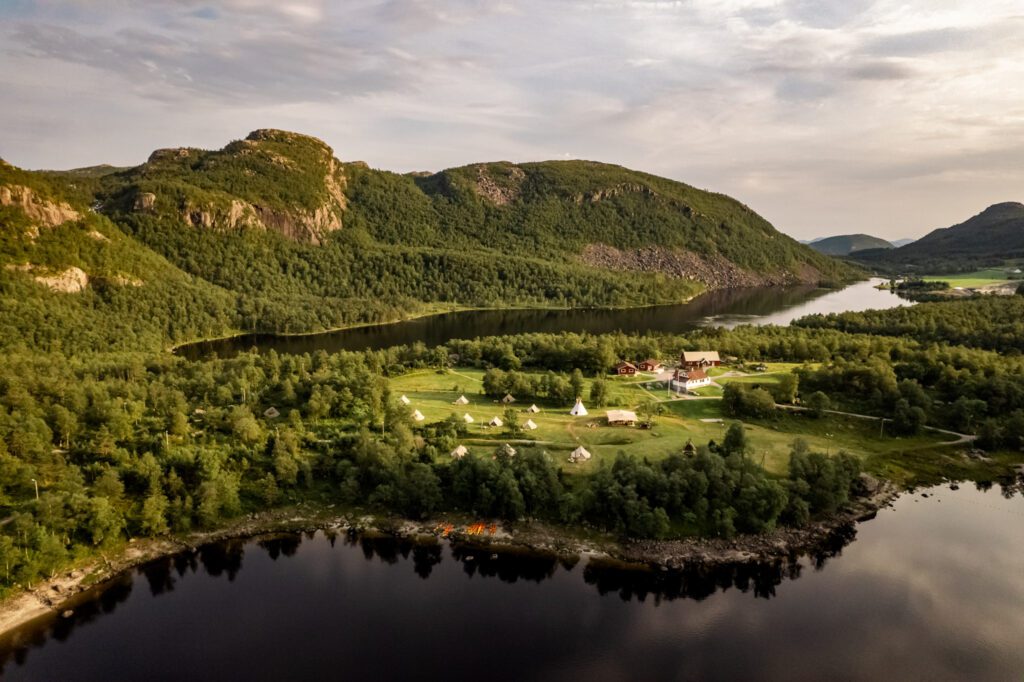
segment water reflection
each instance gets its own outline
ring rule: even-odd
[[[687,304],[616,310],[524,310],[468,311],[431,316],[403,322],[304,336],[281,337],[270,334],[254,334],[184,346],[177,351],[188,359],[201,359],[212,354],[227,357],[253,349],[299,354],[326,351],[378,349],[421,342],[430,347],[444,344],[453,339],[528,333],[588,332],[596,334],[622,331],[639,333],[652,332],[679,333],[709,325],[732,326],[739,324],[785,324],[807,314],[894,307],[912,304],[888,292],[874,289],[877,279],[855,284],[838,291],[808,286],[785,288],[756,288],[713,291],[702,295]]]
[[[837,532],[817,553],[768,564],[741,564],[719,567],[690,566],[680,571],[628,571],[591,561],[580,569],[554,555],[498,553],[477,546],[419,543],[389,536],[287,534],[216,544],[150,564],[78,603],[73,617],[28,628],[0,644],[5,679],[173,679],[216,676],[226,680],[337,677],[337,660],[354,679],[451,679],[486,675],[493,679],[636,678],[739,679],[1007,679],[1024,667],[1019,637],[1024,630],[1024,506],[1019,483],[985,491],[983,486],[945,487],[906,495],[872,521]]]

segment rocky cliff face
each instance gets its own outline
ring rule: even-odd
[[[309,136],[272,129],[260,129],[218,151],[210,152],[189,148],[155,150],[146,163],[134,171],[134,193],[128,204],[133,212],[155,214],[174,210],[185,224],[197,228],[226,230],[255,229],[272,231],[299,242],[321,244],[331,232],[341,229],[346,205],[345,188],[347,181],[343,165],[334,157],[333,150],[322,141]],[[161,181],[174,180],[172,197],[161,196]]]
[[[80,219],[80,214],[67,203],[45,199],[39,196],[30,188],[18,185],[0,186],[0,206],[13,206],[21,209],[33,223],[28,235],[32,240],[39,236],[38,227],[55,227],[68,221]]]
[[[587,265],[621,271],[656,272],[679,278],[689,279],[701,282],[713,289],[725,288],[787,285],[819,282],[822,274],[809,265],[802,267],[800,272],[756,273],[742,268],[720,255],[705,256],[683,249],[671,249],[659,246],[653,246],[634,249],[619,249],[601,244],[592,244],[584,248],[580,259]]]

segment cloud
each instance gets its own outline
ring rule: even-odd
[[[183,144],[219,146],[257,126],[292,127],[328,140],[343,156],[398,170],[429,169],[492,158],[523,160],[561,157],[567,148],[582,157],[621,163],[735,195],[795,235],[864,229],[865,196],[872,196],[873,228],[907,234],[952,221],[943,216],[992,199],[1012,199],[1024,182],[1024,170],[1004,154],[1008,132],[1024,125],[1024,23],[1015,0],[970,3],[965,0],[857,0],[814,2],[807,0],[351,0],[345,3],[290,0],[119,0],[101,5],[85,0],[49,0],[0,7],[0,88],[19,105],[0,108],[1,151],[14,162],[36,167],[144,160],[153,147]],[[922,208],[906,201],[921,196]]]

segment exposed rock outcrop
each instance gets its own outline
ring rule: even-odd
[[[654,197],[658,196],[656,192],[648,186],[637,183],[622,183],[609,187],[575,195],[574,200],[578,205],[586,202],[595,203],[621,195],[631,193],[642,194],[649,197]]]
[[[479,164],[474,167],[476,171],[476,180],[473,188],[478,195],[495,204],[501,206],[510,204],[520,196],[522,183],[526,176],[524,171],[519,167],[509,163],[500,164]]]
[[[156,198],[156,194],[149,192],[139,192],[136,196],[133,206],[133,210],[137,212],[152,212],[155,208]]]
[[[19,185],[0,186],[0,206],[13,206],[21,209],[36,225],[46,227],[55,227],[71,220],[76,220],[80,218],[80,214],[68,204],[64,202],[51,201],[38,196],[31,188]],[[33,227],[28,233],[31,239],[38,237],[38,227]]]
[[[55,274],[47,275],[39,274],[34,276],[35,280],[54,291],[64,293],[77,293],[82,291],[88,286],[89,278],[87,274],[81,269],[77,267],[70,267]]]
[[[740,267],[719,254],[707,256],[683,249],[654,246],[622,250],[603,244],[592,244],[585,247],[580,258],[587,265],[621,271],[658,272],[674,277],[699,281],[711,288],[729,288],[786,285],[818,281],[821,274],[809,266],[803,267],[799,273],[783,272],[765,274],[753,272]]]

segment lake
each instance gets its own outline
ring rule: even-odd
[[[679,333],[710,325],[732,327],[742,324],[785,324],[808,314],[890,308],[913,304],[889,291],[876,289],[874,285],[885,280],[873,279],[836,290],[807,286],[789,288],[773,287],[711,291],[685,304],[642,308],[546,310],[527,309],[466,311],[434,315],[401,322],[306,335],[284,336],[269,334],[252,334],[185,345],[178,349],[178,354],[191,359],[200,359],[215,353],[220,357],[228,357],[251,349],[296,354],[326,351],[379,349],[422,342],[431,347],[456,339],[529,333],[586,332],[595,334],[620,331],[641,333],[652,332]]]
[[[819,554],[778,565],[753,565],[648,574],[593,569],[584,561],[568,567],[545,557],[497,557],[443,545],[428,549],[397,541],[311,535],[224,543],[155,563],[117,581],[69,618],[34,627],[0,643],[3,680],[337,679],[373,680],[660,680],[1019,680],[1024,672],[1024,502],[1017,485],[987,490],[944,486],[907,494]]]

